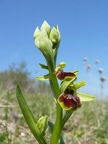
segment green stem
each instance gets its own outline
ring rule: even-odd
[[[52,133],[51,142],[49,143],[53,144],[57,144],[59,140],[61,132],[61,128],[62,114],[62,109],[58,103],[56,103],[56,119],[54,128]],[[50,80],[50,84],[53,92],[54,93],[54,97],[57,99],[60,94],[60,91],[56,76],[57,75],[53,75]]]
[[[63,114],[62,109],[58,103],[56,103],[56,119],[54,127],[52,134],[51,141],[50,143],[53,144],[58,144],[58,143],[60,136],[61,132],[61,128],[62,114],[62,112]],[[47,61],[48,66],[50,75],[50,85],[55,98],[57,99],[61,92],[59,88],[59,86],[56,76],[55,70],[55,66],[54,62],[53,64],[49,61]]]
[[[54,62],[54,56],[53,59],[46,59],[47,61],[48,68],[49,70],[50,78],[49,82],[50,80],[50,85],[54,96],[57,100],[58,97],[61,93],[58,82],[56,76],[55,69],[56,63],[56,59]],[[56,119],[52,134],[50,144],[58,144],[59,138],[60,138],[61,130],[62,130],[61,127],[61,123],[62,119],[63,111],[61,107],[57,102],[56,105]]]
[[[62,114],[62,109],[58,103],[57,104],[57,113],[55,125],[53,131],[51,139],[50,144],[58,144],[58,143],[60,136],[62,128],[61,130],[61,128]]]
[[[73,112],[72,108],[71,110],[66,111],[66,113],[63,119],[62,120],[61,126],[63,129],[63,127],[72,114]]]

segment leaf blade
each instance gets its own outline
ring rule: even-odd
[[[21,89],[19,84],[18,83],[16,90],[16,94],[18,102],[24,117],[29,127],[29,128],[36,139],[40,144],[47,144],[46,140],[45,139],[41,134],[37,127],[36,126],[36,121],[33,115],[26,102]]]

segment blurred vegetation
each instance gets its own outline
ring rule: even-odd
[[[18,65],[17,65],[14,63],[9,66],[9,69],[2,72],[0,72],[0,88],[9,90],[14,90],[16,89],[16,85],[19,83],[21,86],[24,91],[25,89],[25,92],[30,93],[39,92],[43,92],[44,89],[44,94],[46,89],[46,92],[50,93],[51,92],[48,84],[44,82],[35,81],[37,80],[35,79],[34,79],[30,76],[30,72],[27,70],[27,66],[25,62],[23,61]]]
[[[52,96],[52,94],[49,86],[48,83],[39,82],[34,79],[30,77],[30,72],[27,70],[25,61],[23,62],[19,65],[12,64],[7,71],[0,72],[0,144],[36,144],[36,140],[34,138],[31,134],[26,124],[17,102],[15,91],[16,85],[19,82],[21,86],[26,100],[31,110],[35,116],[37,118],[40,114],[44,115],[48,115],[50,120],[53,122],[55,121],[55,115],[56,111],[55,106],[55,102]],[[74,113],[66,124],[63,130],[63,136],[65,140],[66,144],[108,144],[108,100],[97,99],[93,102],[87,103],[83,103],[83,106],[75,112]],[[50,135],[50,133],[48,129],[47,130],[47,139],[49,139]]]

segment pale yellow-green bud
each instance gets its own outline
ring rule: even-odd
[[[61,38],[60,35],[58,28],[57,26],[57,28],[53,27],[51,30],[49,37],[53,44],[58,44],[59,43]]]
[[[46,32],[49,37],[50,29],[50,25],[45,21],[44,21],[40,29],[42,29],[40,30]]]
[[[50,40],[49,38],[48,40],[48,38],[44,32],[39,32],[41,33],[37,36],[39,37],[36,37],[35,42],[35,46],[36,44],[37,48],[39,48],[44,55],[46,55],[52,51],[52,44]]]
[[[37,121],[36,126],[38,128],[42,135],[45,135],[45,132],[48,125],[48,118],[45,114],[45,116],[40,116],[39,120]]]
[[[40,34],[40,31],[38,27],[37,27],[34,32],[33,38],[36,39],[36,36],[37,38]]]

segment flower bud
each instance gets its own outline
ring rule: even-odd
[[[34,41],[37,48],[41,51],[44,56],[46,60],[48,65],[50,64],[50,65],[54,67],[54,60],[53,47],[52,49],[53,45],[49,37],[50,29],[50,28],[49,24],[45,21],[44,21],[40,29],[37,27],[34,33]],[[51,67],[50,68],[51,70]]]
[[[50,25],[45,21],[44,21],[41,27],[41,31],[45,31],[49,37],[50,29]]]
[[[37,27],[34,32],[34,36],[33,34],[34,40],[40,35],[40,31],[38,27]]]
[[[57,28],[53,27],[51,30],[49,37],[52,42],[54,45],[59,43],[61,38],[60,36],[60,32],[59,31],[57,26]]]
[[[39,35],[39,33],[36,35],[34,36],[37,36],[35,40],[35,46],[36,44],[37,48],[39,48],[39,49],[45,57],[47,59],[51,61],[53,61],[53,57],[52,44],[50,40],[47,36],[46,33],[42,32],[41,31]]]
[[[45,116],[40,116],[40,117],[36,124],[37,127],[42,134],[43,135],[45,135],[45,131],[48,125],[48,118],[45,114]]]

